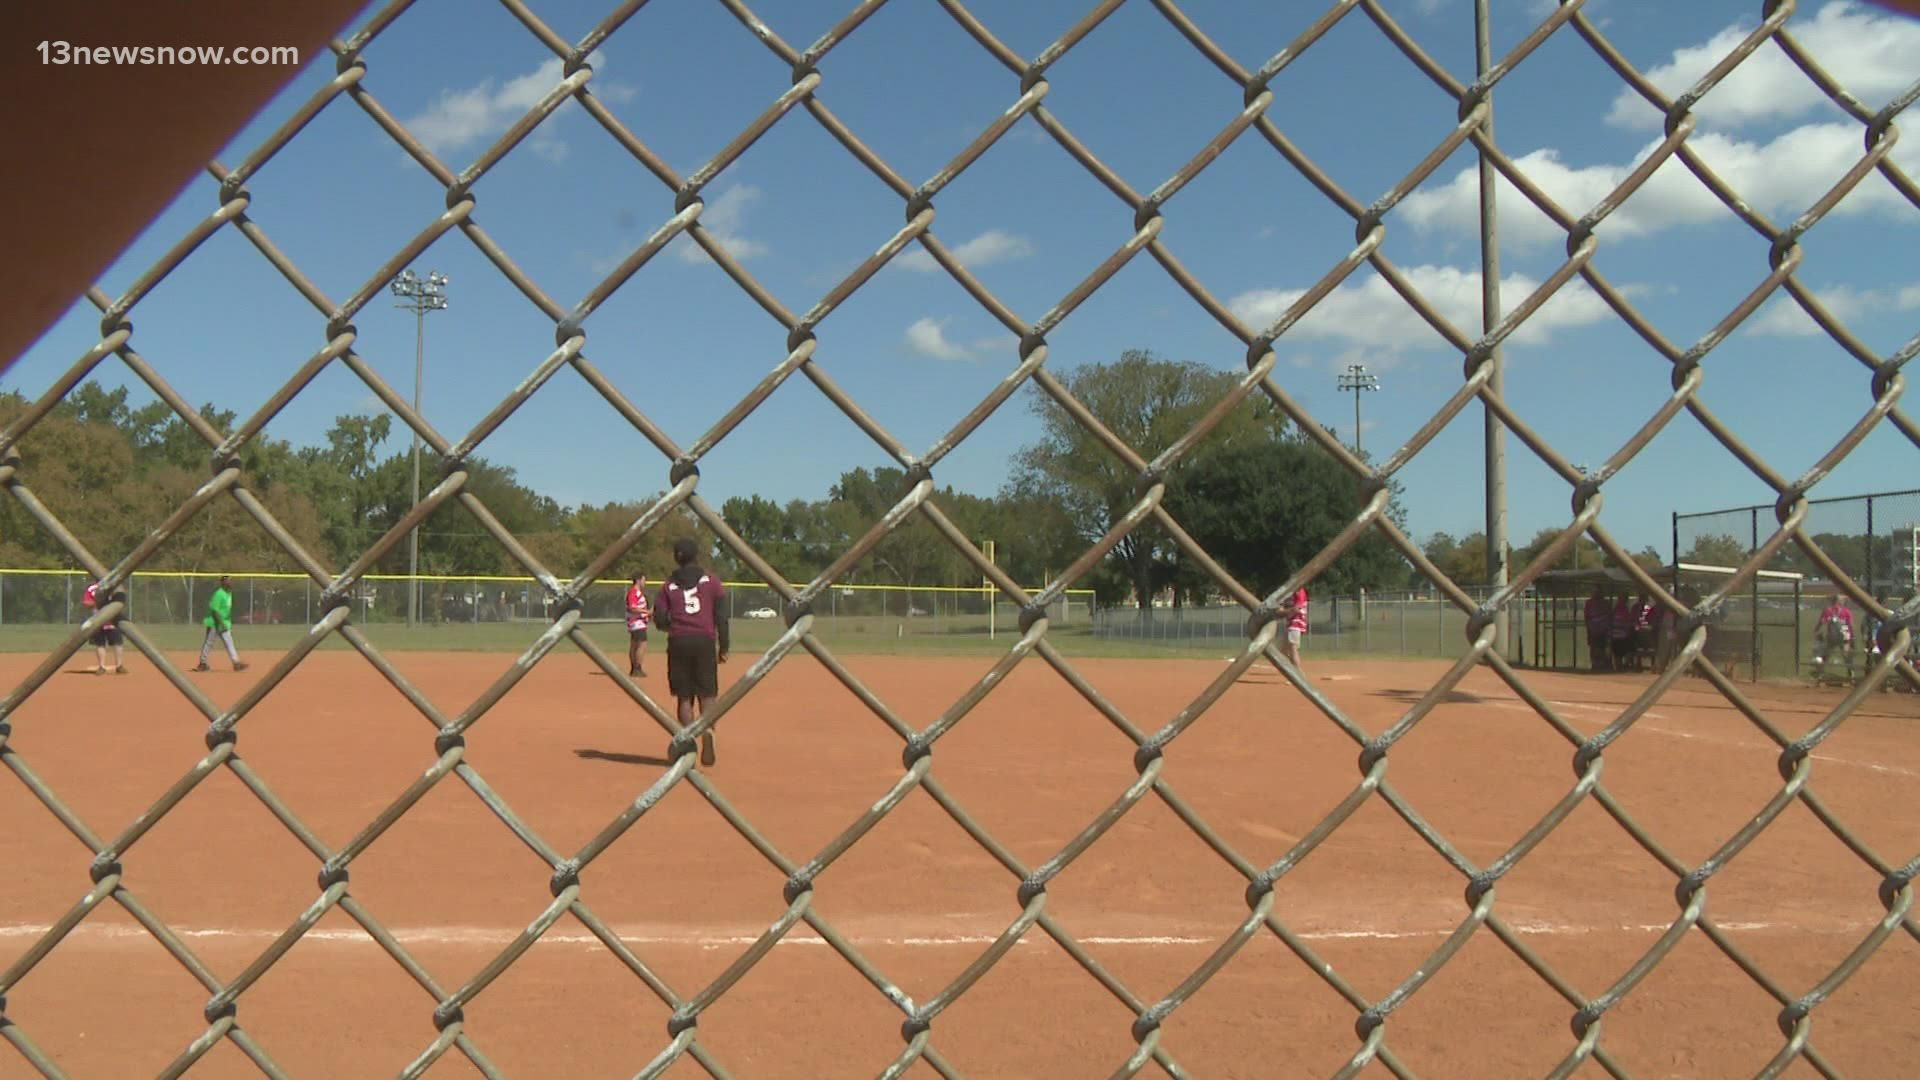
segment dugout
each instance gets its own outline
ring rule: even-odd
[[[1804,576],[1795,572],[1761,570],[1741,591],[1729,596],[1709,622],[1705,655],[1730,676],[1745,668],[1750,682],[1764,675],[1794,675],[1803,646],[1800,613]],[[1642,589],[1635,579],[1619,568],[1599,567],[1544,572],[1527,594],[1532,631],[1530,665],[1542,670],[1575,671],[1592,670],[1584,621],[1584,603],[1598,585],[1609,599],[1636,597]],[[1682,562],[1662,566],[1651,575],[1684,603],[1691,604],[1721,588],[1738,568]],[[1637,657],[1643,669],[1652,667],[1651,649],[1643,644]]]

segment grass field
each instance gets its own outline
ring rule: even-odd
[[[1245,613],[1237,609],[1213,607],[1156,612],[1152,624],[1142,630],[1132,610],[1112,609],[1090,618],[1078,611],[1068,622],[1049,626],[1046,639],[1070,657],[1169,658],[1231,654],[1245,639]],[[1318,611],[1304,650],[1305,659],[1447,659],[1465,652],[1467,617],[1449,604],[1427,601],[1375,603],[1364,620],[1354,618],[1351,605],[1338,623]],[[814,631],[833,651],[856,655],[986,656],[1003,653],[1018,638],[1017,613],[1003,607],[991,635],[985,614],[917,616],[816,615]],[[383,651],[518,652],[533,642],[547,623],[523,619],[510,622],[435,621],[411,627],[400,621],[355,622]],[[1803,679],[1808,669],[1817,610],[1803,605],[1797,639],[1788,612],[1767,610],[1765,617],[1776,622],[1761,626],[1760,677],[1767,680]],[[58,623],[0,624],[0,653],[45,652],[57,647],[72,627]],[[235,639],[244,654],[284,652],[306,630],[303,624],[238,625]],[[763,652],[785,628],[781,620],[736,618],[730,622],[737,652]],[[168,651],[197,650],[204,630],[196,623],[140,623],[144,632]],[[1544,641],[1536,654],[1537,629],[1529,613],[1517,625],[1518,643],[1507,655],[1523,666],[1554,667],[1555,653]],[[1567,627],[1558,632],[1558,664],[1583,670],[1587,662],[1583,633]],[[597,618],[582,623],[595,642],[613,654],[625,652],[625,631],[615,622]],[[319,646],[323,649],[351,648],[335,635]],[[1743,662],[1734,675],[1747,682],[1753,674]],[[1855,651],[1856,670],[1865,670],[1865,654]],[[662,647],[657,633],[650,649]]]
[[[986,655],[1002,653],[1018,639],[1017,627],[1003,626],[990,638],[984,622],[870,617],[828,618],[815,620],[816,633],[832,649],[853,654],[906,655]],[[452,652],[518,652],[532,643],[548,624],[535,622],[489,623],[438,623],[409,627],[402,623],[359,624],[371,641],[382,650]],[[1169,644],[1098,638],[1084,625],[1050,628],[1046,638],[1069,655],[1133,657],[1165,656],[1178,651]],[[45,652],[57,647],[72,628],[56,624],[0,626],[0,653]],[[283,652],[305,633],[304,625],[236,626],[234,637],[243,655]],[[763,652],[785,628],[778,620],[734,620],[730,626],[736,653]],[[143,624],[140,629],[167,651],[198,650],[204,631],[199,625]],[[616,622],[590,622],[584,628],[596,643],[611,653],[624,654],[627,634]],[[346,641],[333,634],[320,649],[351,649]],[[650,656],[660,652],[664,641],[657,633],[649,643]]]

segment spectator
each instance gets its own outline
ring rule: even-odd
[[[1635,607],[1624,592],[1615,598],[1608,626],[1608,638],[1611,648],[1614,669],[1624,671],[1633,667],[1634,632],[1636,620]]]
[[[1606,598],[1603,585],[1595,584],[1592,594],[1585,603],[1583,613],[1592,670],[1596,672],[1610,670],[1611,666],[1608,649],[1611,609]]]
[[[1633,604],[1633,670],[1642,670],[1643,661],[1650,663],[1655,653],[1655,625],[1663,611],[1652,602],[1645,590],[1641,590]]]

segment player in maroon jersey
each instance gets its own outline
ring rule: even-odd
[[[704,715],[718,693],[718,663],[724,663],[729,650],[729,622],[720,604],[726,596],[722,584],[697,565],[698,545],[690,538],[675,540],[672,551],[677,566],[661,586],[653,611],[655,624],[667,633],[667,667],[669,688],[677,700],[677,718],[683,729]],[[714,736],[710,729],[702,735],[701,764],[711,767],[716,761]]]

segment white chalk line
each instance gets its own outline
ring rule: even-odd
[[[506,946],[519,932],[509,928],[444,926],[390,929],[389,933],[404,946]],[[745,947],[759,940],[759,933],[632,933],[615,931],[620,940],[629,945],[672,946],[712,949]],[[1584,936],[1598,934],[1656,934],[1668,931],[1670,923],[1626,923],[1586,926],[1525,920],[1506,920],[1508,927],[1518,934],[1533,936]],[[984,946],[998,939],[997,933],[960,933],[943,935],[889,936],[841,935],[858,947],[937,947]],[[1332,929],[1293,931],[1304,940],[1397,940],[1446,938],[1454,927],[1393,929]],[[1100,935],[1075,937],[1082,945],[1140,947],[1216,944],[1231,932],[1226,927],[1217,935]],[[138,924],[82,923],[62,943],[116,944],[150,939],[148,932]],[[1836,934],[1864,932],[1869,923],[1813,927],[1769,921],[1716,922],[1717,929],[1738,933],[1777,931]],[[264,943],[277,939],[284,931],[264,929],[190,928],[173,930],[182,939]],[[301,940],[346,945],[375,945],[375,940],[360,929],[313,929]],[[539,945],[600,945],[599,939],[590,933],[552,930],[539,939]],[[43,937],[52,927],[43,924],[0,924],[0,940]],[[827,940],[815,934],[793,932],[780,939],[777,946],[828,946]],[[1052,940],[1035,928],[1015,944],[1020,947]]]
[[[1684,731],[1647,723],[1646,720],[1665,720],[1670,718],[1650,709],[1643,714],[1632,730],[1643,731],[1670,737],[1732,747],[1777,755],[1780,749],[1771,742],[1746,740],[1698,732]],[[1874,762],[1816,752],[1810,755],[1815,761],[1902,777],[1920,777],[1920,771]],[[1605,713],[1617,716],[1621,709],[1581,702],[1548,701],[1554,707]],[[1496,701],[1488,703],[1503,709],[1533,713],[1532,707],[1520,702]]]

